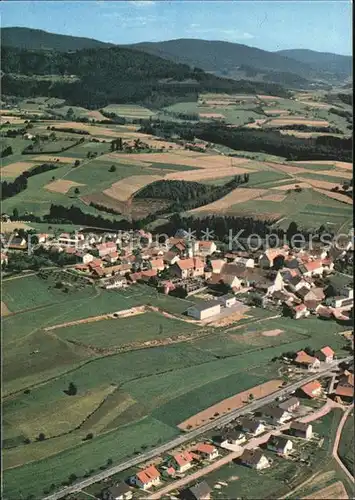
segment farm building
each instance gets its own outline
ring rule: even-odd
[[[345,402],[351,402],[354,398],[354,387],[341,385],[342,384],[338,384],[335,390],[335,396],[339,399]]]
[[[132,498],[133,494],[131,490],[127,484],[125,483],[119,483],[107,489],[102,492],[102,499],[105,500],[129,500]]]
[[[134,476],[130,477],[130,483],[144,490],[147,490],[154,486],[157,486],[160,482],[160,472],[153,465],[139,472]]]
[[[272,435],[269,439],[267,443],[267,449],[283,455],[287,455],[293,448],[293,444],[292,441],[283,436],[276,436]]]
[[[284,401],[278,405],[279,407],[280,408],[288,412],[290,412],[294,411],[300,406],[300,402],[298,398],[294,397],[291,398]]]
[[[325,346],[315,353],[316,357],[321,361],[327,363],[331,363],[334,359],[334,352],[329,346]]]
[[[300,388],[301,392],[308,397],[313,399],[314,398],[321,395],[322,391],[322,387],[319,381],[315,379],[315,381],[310,382]]]
[[[212,491],[208,484],[204,481],[201,482],[196,484],[196,485],[181,492],[181,498],[188,500],[209,500],[211,497],[211,491]]]
[[[270,466],[269,462],[267,458],[260,449],[246,449],[240,458],[242,464],[254,469],[259,470],[265,469]]]
[[[210,444],[204,443],[200,443],[194,448],[194,452],[195,452],[203,458],[203,459],[212,460],[217,457],[219,453],[216,447]]]
[[[214,300],[199,303],[192,306],[187,309],[187,315],[192,317],[198,320],[202,320],[216,315],[220,314],[221,310],[220,303]]]
[[[300,437],[305,439],[309,439],[311,438],[313,434],[312,425],[307,423],[303,423],[298,421],[293,421],[290,426],[289,432],[296,437]]]
[[[218,301],[222,306],[227,308],[230,307],[236,303],[236,298],[234,295],[230,294],[226,294],[218,298]]]

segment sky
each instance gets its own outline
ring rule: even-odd
[[[0,3],[1,19],[1,26],[21,26],[40,29],[56,33],[87,37],[118,44],[127,44],[145,41],[157,41],[181,38],[197,38],[209,40],[222,40],[239,43],[271,51],[294,48],[301,48],[347,55],[352,54],[352,20],[351,1],[337,0],[328,1],[316,0],[282,0],[263,0],[259,1],[247,0],[208,0],[198,1],[190,0],[126,1],[94,0],[83,2],[79,0],[66,1],[19,1],[5,0]]]

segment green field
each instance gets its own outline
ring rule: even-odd
[[[352,412],[347,419],[342,432],[340,441],[339,446],[339,455],[342,461],[347,468],[353,476],[355,471],[354,466],[354,448],[355,444],[354,433],[354,416]]]
[[[155,115],[155,112],[148,109],[142,106],[136,105],[111,104],[110,104],[103,109],[104,111],[117,114],[118,115],[124,117],[128,119],[139,118],[148,118]]]
[[[105,348],[128,345],[134,342],[145,342],[156,339],[160,340],[169,337],[192,333],[199,329],[197,326],[178,320],[167,318],[161,314],[154,312],[149,312],[127,318],[106,320],[103,320],[97,323],[82,324],[55,330],[55,334],[61,338],[66,340],[79,342],[86,345],[93,345]]]
[[[342,185],[343,184],[350,181],[347,180],[342,177],[336,177],[336,171],[334,176],[331,176],[319,174],[312,172],[309,173],[307,172],[299,175],[303,178],[306,178],[323,181],[329,182]]]

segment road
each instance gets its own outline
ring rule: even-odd
[[[349,415],[353,409],[355,405],[351,405],[345,412],[339,424],[336,435],[333,448],[332,454],[334,458],[352,483],[354,482],[354,478],[350,472],[345,466],[341,460],[338,454],[338,449],[341,436],[345,423]]]
[[[217,427],[223,426],[234,420],[240,416],[272,402],[278,397],[287,395],[293,392],[305,384],[330,373],[341,363],[352,360],[352,355],[335,361],[329,365],[326,369],[312,374],[277,391],[272,394],[246,405],[245,407],[232,411],[228,414],[215,419],[215,420],[159,446],[147,452],[111,468],[101,472],[91,477],[64,488],[44,498],[43,500],[58,500],[70,494],[78,491],[120,472],[152,459],[174,448],[184,444]]]
[[[290,427],[291,422],[282,425],[266,433],[261,436],[250,439],[247,444],[241,447],[237,450],[214,462],[208,466],[203,468],[188,476],[170,484],[149,496],[149,500],[158,500],[163,496],[171,492],[181,488],[212,472],[242,455],[245,449],[254,449],[267,442],[272,435],[279,435]],[[301,422],[310,422],[316,420],[330,412],[333,408],[342,406],[328,399],[325,405],[311,414],[299,419]]]

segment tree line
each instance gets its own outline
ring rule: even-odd
[[[57,165],[50,163],[46,163],[33,167],[31,170],[25,171],[17,177],[12,182],[4,181],[1,182],[1,201],[6,199],[14,196],[27,188],[28,183],[27,180],[30,177],[52,170],[57,169]]]

